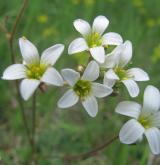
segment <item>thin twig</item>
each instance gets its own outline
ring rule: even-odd
[[[36,91],[33,96],[32,105],[32,152],[33,160],[35,164],[36,165],[38,164],[37,160],[36,151],[35,136],[36,132]]]
[[[22,99],[20,94],[18,81],[15,82],[15,83],[17,91],[18,98],[18,102],[20,107],[22,118],[23,122],[26,132],[28,140],[30,144],[31,146],[32,144],[32,140],[30,136],[30,132],[28,126],[26,116],[24,110],[23,100]]]
[[[115,136],[108,141],[103,144],[102,144],[99,146],[87,152],[74,156],[70,156],[66,155],[63,159],[65,161],[69,162],[74,160],[78,160],[85,159],[89,157],[94,156],[100,151],[106,148],[112,143],[119,138],[118,137],[117,135]]]
[[[12,63],[15,63],[15,58],[13,46],[13,42],[17,28],[19,24],[24,12],[28,2],[28,0],[24,0],[24,1],[20,10],[13,25],[12,30],[11,30],[9,38],[8,38],[10,50],[11,52],[11,57]]]
[[[11,31],[10,33],[9,30],[4,27],[6,26],[2,26],[1,28],[6,31],[5,32],[7,37],[7,39],[9,46],[10,52],[12,65],[13,64],[15,63],[15,56],[13,47],[13,43],[15,35],[18,25],[19,24],[24,12],[26,7],[27,7],[28,0],[24,0],[21,8],[16,18]],[[20,94],[18,83],[18,81],[15,82],[15,83],[17,95],[18,95],[18,102],[20,107],[22,118],[23,123],[25,128],[28,140],[31,146],[32,142],[30,136],[30,132],[28,127],[26,118],[25,114],[24,109],[23,101]]]

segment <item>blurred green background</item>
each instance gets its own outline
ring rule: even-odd
[[[74,0],[30,0],[22,20],[18,28],[14,42],[14,46],[16,54],[17,62],[21,62],[21,56],[18,44],[18,37],[25,36],[37,46],[40,52],[54,44],[58,43],[62,43],[66,45],[65,51],[56,65],[57,70],[67,67],[75,68],[79,64],[84,61],[83,56],[67,56],[67,50],[68,46],[71,41],[80,35],[75,30],[72,23],[76,18],[82,18],[92,23],[93,19],[98,15],[104,15],[110,20],[110,24],[107,30],[120,33],[124,40],[130,40],[133,44],[133,57],[131,66],[141,67],[150,74],[151,81],[139,83],[141,90],[140,94],[135,100],[129,97],[126,89],[122,89],[120,96],[116,97],[111,97],[99,100],[99,112],[96,118],[90,118],[80,104],[63,111],[57,108],[57,101],[66,89],[62,88],[49,87],[45,94],[39,92],[38,97],[37,109],[36,138],[37,148],[39,156],[39,165],[63,165],[62,161],[59,157],[66,154],[73,155],[87,151],[97,146],[118,133],[122,125],[127,118],[114,113],[115,107],[119,101],[128,99],[142,102],[143,91],[146,85],[151,84],[160,88],[160,1],[158,0]],[[30,156],[30,148],[27,141],[15,93],[14,83],[0,80],[0,164],[5,165],[28,165]],[[91,157],[85,160],[75,161],[70,165],[145,165],[153,159],[150,153],[149,147],[146,140],[137,145],[129,146],[122,144],[117,140],[105,150],[98,153],[95,157]],[[10,29],[22,4],[22,0],[0,0],[0,21],[2,22],[7,17],[6,27]],[[6,40],[6,35],[1,31],[0,38],[0,74],[2,75],[4,69],[11,64],[10,54]],[[28,123],[31,124],[31,101],[25,103],[25,109]],[[160,164],[158,157],[154,164]]]

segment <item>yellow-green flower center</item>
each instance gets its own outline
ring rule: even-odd
[[[138,120],[145,129],[147,129],[151,127],[152,123],[150,117],[148,117],[140,116]]]
[[[128,75],[126,70],[122,68],[115,68],[114,70],[115,72],[118,76],[120,80],[120,81],[128,79]]]
[[[84,80],[80,80],[74,85],[73,89],[78,96],[82,99],[83,99],[89,95],[91,91],[91,83],[88,81]]]
[[[27,67],[27,72],[26,73],[28,78],[33,79],[38,79],[39,80],[42,76],[46,70],[47,66],[46,68],[46,65],[42,64],[32,64],[28,66]]]
[[[94,32],[92,33],[87,36],[87,40],[88,46],[92,48],[93,47],[101,46],[103,41],[103,40],[100,34],[96,32]]]

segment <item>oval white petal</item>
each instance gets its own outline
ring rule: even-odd
[[[86,36],[90,33],[91,33],[91,28],[88,22],[82,19],[78,19],[73,22],[75,23],[73,23],[76,30],[85,37]]]
[[[122,47],[121,54],[120,52],[119,65],[121,67],[123,67],[127,64],[129,64],[127,63],[131,60],[132,56],[132,43],[129,41],[125,41],[125,42]]]
[[[82,79],[85,80],[92,81],[96,80],[99,76],[99,66],[95,61],[91,61],[87,66],[82,76]]]
[[[141,124],[136,121],[135,119],[132,119],[130,120],[124,124],[120,131],[119,136],[121,142],[125,144],[130,144],[134,143],[140,138],[141,138],[144,132],[144,129]]]
[[[109,87],[108,87],[105,85],[98,83],[92,83],[92,89],[93,95],[99,98],[101,98],[105,97],[109,95],[113,92],[113,89]]]
[[[72,69],[63,69],[61,72],[62,75],[67,82],[70,86],[74,86],[76,82],[80,79],[80,74]]]
[[[104,75],[103,84],[107,85],[107,86],[112,88],[115,84],[116,82],[116,80],[114,79],[109,79],[105,76]]]
[[[148,85],[145,90],[144,94],[143,107],[143,111],[147,111],[151,112],[158,111],[160,108],[160,91],[155,87],[151,85]]]
[[[54,68],[50,67],[50,69],[49,67],[43,75],[41,79],[42,82],[49,84],[58,86],[62,86],[63,84],[63,80],[61,76],[58,71]]]
[[[20,85],[20,92],[24,100],[28,100],[31,95],[33,95],[33,94],[38,87],[40,83],[40,81],[39,80],[31,79],[26,79],[22,80],[22,81]]]
[[[99,15],[101,16],[98,16],[94,19],[92,29],[93,32],[99,32],[97,33],[102,34],[108,26],[109,25],[109,21],[105,16]]]
[[[79,98],[71,88],[70,90],[69,90],[62,96],[58,102],[58,107],[61,108],[66,108],[70,107],[74,105],[78,102]]]
[[[26,67],[22,64],[14,64],[12,65],[11,65],[5,69],[4,73],[3,71],[3,75],[2,79],[9,80],[14,80],[24,78],[26,77]]]
[[[88,46],[85,40],[83,39],[85,38],[78,38],[74,40],[70,43],[68,50],[68,54],[72,54],[80,52],[87,50],[88,50]]]
[[[21,53],[25,62],[27,63],[25,64],[32,64],[39,63],[39,56],[37,48],[28,40],[23,37],[19,39],[19,44]]]
[[[112,32],[110,32],[103,35],[103,45],[119,45],[123,43],[123,40],[120,34]]]
[[[105,62],[102,64],[101,65],[102,67],[107,68],[113,68],[119,64],[119,62],[120,54],[123,48],[123,43],[122,45],[118,45],[113,51],[105,56]]]
[[[105,74],[105,77],[109,79],[118,80],[119,80],[119,78],[117,74],[115,73],[113,69],[109,69]]]
[[[160,130],[157,128],[149,128],[151,129],[147,129],[145,132],[146,137],[147,139],[152,152],[154,152],[152,153],[157,155],[160,154]]]
[[[48,65],[54,65],[61,55],[64,49],[64,45],[62,44],[57,44],[43,51],[41,58],[41,63]]]
[[[101,46],[96,47],[90,48],[90,52],[92,56],[96,61],[100,63],[104,63],[105,61],[105,52],[103,47]]]
[[[82,104],[85,109],[87,112],[91,117],[95,117],[97,115],[98,109],[98,104],[96,98],[92,96],[88,97],[84,100],[86,101],[82,101]]]
[[[132,68],[127,70],[127,74],[130,76],[132,76],[135,81],[148,81],[149,79],[149,77],[147,73],[143,70],[139,68]]]
[[[151,122],[151,124],[155,127],[159,128],[160,130],[160,111],[156,111],[158,112],[152,113]]]
[[[132,117],[136,119],[138,119],[139,116],[141,112],[141,105],[135,102],[131,101],[122,101],[124,102],[120,102],[117,106],[115,110],[117,113],[127,116]]]
[[[126,87],[131,97],[137,97],[139,93],[139,88],[137,84],[134,80],[128,79],[129,80],[124,80],[122,81],[123,83]]]

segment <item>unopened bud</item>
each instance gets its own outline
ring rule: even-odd
[[[77,67],[78,72],[83,72],[84,70],[84,66],[80,65]]]

